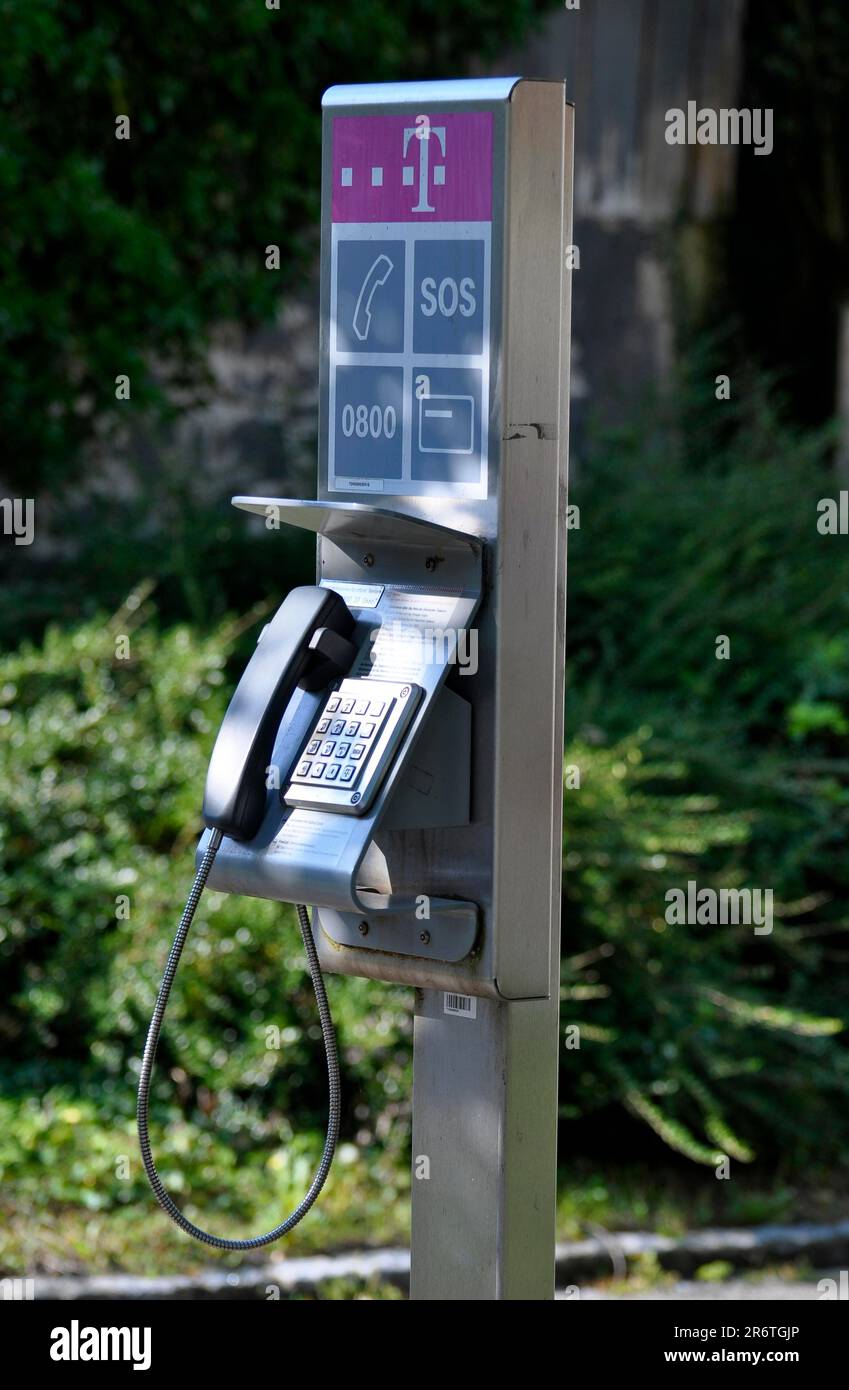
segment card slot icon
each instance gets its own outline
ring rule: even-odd
[[[418,446],[421,453],[470,454],[474,451],[475,401],[471,395],[453,395],[444,394],[419,397],[419,431]]]

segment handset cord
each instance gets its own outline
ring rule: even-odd
[[[311,1185],[297,1208],[282,1222],[266,1234],[241,1240],[220,1238],[197,1227],[182,1213],[164,1187],[153,1161],[149,1133],[149,1107],[151,1076],[163,1020],[182,951],[222,838],[222,833],[216,829],[211,832],[209,842],[184,909],[168,959],[148,1032],[141,1067],[138,1092],[137,1121],[141,1153],[148,1179],[158,1203],[176,1224],[199,1241],[220,1249],[243,1250],[258,1248],[274,1241],[295,1227],[314,1204],[328,1176],[337,1143],[340,1119],[340,1082],[336,1039],[307,908],[297,904],[298,919],[319,1014],[326,1055],[329,1087],[329,1119],[323,1153]]]

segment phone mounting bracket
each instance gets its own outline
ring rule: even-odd
[[[353,950],[455,964],[474,951],[480,916],[478,904],[441,892],[438,882],[422,882],[420,853],[405,856],[403,846],[411,831],[419,849],[429,833],[470,823],[471,705],[446,682],[482,597],[484,542],[480,537],[403,513],[359,503],[239,496],[233,505],[263,517],[267,526],[291,525],[315,532],[319,540],[319,582],[340,592],[357,622],[352,640],[358,652],[348,678],[397,681],[414,683],[422,693],[400,747],[365,814],[342,814],[331,808],[292,807],[284,801],[291,773],[329,693],[296,689],[279,728],[271,763],[265,816],[255,839],[244,844],[224,838],[209,878],[209,887],[233,893],[315,906],[321,928],[320,952],[328,969],[340,968],[334,956]],[[198,847],[199,861],[207,846],[209,832],[205,832]]]

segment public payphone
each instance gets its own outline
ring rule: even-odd
[[[425,1158],[413,1187],[413,1294],[419,1297],[548,1297],[553,1273],[553,1197],[556,1096],[566,475],[572,124],[562,84],[506,79],[332,88],[324,97],[319,498],[236,497],[233,503],[274,527],[302,527],[317,535],[317,584],[292,591],[262,634],[218,733],[207,778],[196,880],[160,993],[142,1068],[140,1127],[145,1164],[159,1201],[183,1228],[214,1245],[235,1249],[267,1243],[299,1220],[324,1182],[338,1128],[338,1070],[320,968],[416,987],[413,1159]],[[304,1203],[272,1233],[239,1243],[208,1236],[179,1214],[155,1173],[147,1133],[147,1090],[165,1002],[197,901],[205,887],[296,904],[322,1016],[331,1085],[331,1121],[322,1164]]]

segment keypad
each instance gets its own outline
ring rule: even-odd
[[[327,770],[327,780],[338,780],[347,785],[354,782],[363,765],[366,744],[362,741],[352,742],[355,738],[373,740],[377,726],[378,710],[385,721],[387,704],[384,700],[357,699],[349,697],[342,699],[336,694],[328,700],[312,734],[330,734],[323,740],[312,735],[304,751],[311,761],[302,763],[298,766],[293,780],[317,781],[323,779]],[[348,720],[338,719],[331,721],[328,714],[334,705],[340,713],[355,713],[362,718]],[[362,716],[375,716],[365,721]]]
[[[326,700],[291,775],[285,799],[288,804],[343,811],[350,814],[361,814],[367,807],[388,770],[422,693],[418,686],[361,678],[348,678]]]

